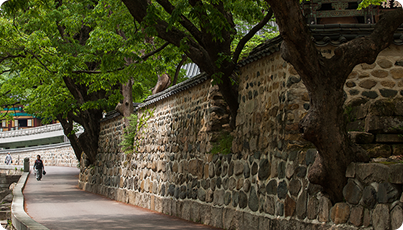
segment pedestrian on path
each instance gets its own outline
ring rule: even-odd
[[[42,174],[44,171],[44,166],[43,162],[40,158],[40,155],[37,155],[37,160],[35,162],[33,167],[36,173],[36,178],[38,181],[41,180],[42,176]]]
[[[11,165],[12,162],[12,158],[9,151],[5,158],[5,164],[7,165]]]

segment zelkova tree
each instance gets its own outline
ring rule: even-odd
[[[61,25],[56,31],[52,30],[52,24],[48,23],[48,28],[43,26],[49,18],[49,14],[42,8],[31,6],[30,10],[16,14],[16,18],[12,21],[3,18],[1,22],[1,52],[0,63],[15,74],[3,82],[0,90],[7,96],[0,99],[12,99],[16,103],[26,105],[24,110],[46,120],[58,119],[62,125],[65,134],[69,139],[78,160],[84,151],[91,162],[95,157],[98,146],[99,121],[102,117],[102,110],[108,107],[108,94],[112,95],[117,83],[107,88],[94,90],[99,83],[92,81],[84,81],[84,73],[72,73],[71,67],[78,64],[71,53],[59,52],[59,49],[76,49],[88,38],[89,28],[85,27],[80,28],[76,39],[65,36],[57,36],[62,39],[61,45],[56,40],[54,36],[67,30]],[[74,133],[76,124],[80,124],[84,129],[84,133],[78,137]],[[95,65],[88,63],[80,66],[86,67],[90,70],[94,70]],[[35,16],[38,11],[43,15],[33,20],[28,18]]]
[[[211,75],[219,76],[219,87],[231,110],[232,120],[238,107],[236,86],[232,86],[232,75],[239,57],[239,53],[248,39],[267,23],[273,12],[283,40],[281,51],[283,57],[287,62],[291,63],[300,75],[309,93],[311,107],[308,113],[300,123],[300,128],[304,138],[315,145],[319,153],[309,173],[310,182],[322,185],[327,193],[334,202],[342,200],[342,189],[346,182],[345,171],[348,165],[354,161],[367,161],[368,157],[365,151],[351,142],[347,133],[343,109],[344,97],[343,87],[349,74],[356,65],[362,63],[373,63],[380,52],[391,44],[393,35],[397,28],[403,21],[403,10],[399,9],[384,15],[371,35],[355,39],[336,48],[334,57],[328,59],[322,56],[313,43],[306,21],[302,13],[299,0],[266,0],[265,15],[263,19],[240,40],[236,48],[231,50],[230,45],[236,32],[235,18],[241,16],[238,6],[242,8],[248,16],[261,12],[248,1],[200,1],[196,0],[182,1],[157,0],[153,2],[145,0],[122,0],[128,8],[135,20],[152,29],[160,37],[179,47],[185,47],[185,53],[206,72]],[[364,7],[370,3],[378,4],[382,1],[364,1]]]
[[[22,1],[10,1],[5,4],[7,14],[2,14],[0,34],[1,38],[0,55],[0,63],[6,71],[14,73],[14,77],[3,80],[1,90],[8,98],[25,105],[26,111],[49,120],[58,119],[62,125],[65,133],[69,138],[78,159],[84,151],[90,163],[94,162],[98,149],[98,139],[100,128],[100,122],[103,112],[112,110],[121,99],[120,86],[132,78],[133,98],[138,99],[144,97],[157,80],[157,72],[168,71],[175,71],[175,64],[180,61],[181,56],[175,47],[164,45],[164,50],[154,48],[167,42],[156,39],[154,47],[143,42],[145,35],[131,22],[127,23],[127,18],[131,17],[127,10],[121,2],[110,1],[28,1],[18,5]],[[155,53],[164,51],[168,53],[163,60],[149,58]],[[84,133],[77,137],[74,133],[77,123],[84,127]],[[122,36],[123,32],[129,35]]]
[[[355,66],[361,63],[373,64],[380,52],[391,44],[395,30],[403,23],[403,9],[397,9],[382,16],[374,30],[369,36],[357,38],[336,48],[333,57],[325,58],[319,53],[312,40],[309,29],[301,11],[299,1],[293,0],[267,0],[273,10],[283,41],[281,48],[281,52],[283,59],[291,63],[299,74],[308,91],[311,105],[307,115],[301,120],[299,126],[305,139],[312,142],[318,150],[318,154],[313,165],[308,174],[311,183],[322,185],[334,202],[343,200],[342,190],[347,181],[345,174],[347,166],[352,162],[369,161],[366,152],[351,141],[347,133],[343,107],[344,101],[344,94],[343,87],[349,75]]]
[[[256,33],[263,28],[272,17],[272,12],[264,1],[219,1],[181,0],[177,1],[163,0],[152,1],[144,0],[122,0],[136,21],[141,23],[150,34],[154,34],[159,37],[182,49],[184,53],[204,71],[211,76],[219,86],[221,92],[229,107],[231,115],[231,126],[235,127],[235,120],[238,108],[238,96],[236,83],[237,79],[234,73],[239,58],[247,42],[251,40]],[[249,30],[242,31],[242,25],[252,25]]]

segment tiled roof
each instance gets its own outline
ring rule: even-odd
[[[325,25],[311,25],[309,26],[311,30],[314,43],[318,46],[325,46],[330,45],[337,46],[341,44],[345,43],[358,37],[365,36],[369,35],[374,30],[375,24],[329,24]],[[253,62],[271,54],[275,52],[279,51],[282,39],[279,35],[278,37],[274,38],[263,43],[255,48],[246,59],[243,60],[238,63],[239,67],[245,66],[247,64]],[[393,44],[398,45],[403,45],[403,26],[399,27],[394,36]]]
[[[202,83],[208,79],[208,75],[206,73],[202,73],[198,75],[188,79],[188,80],[182,82],[170,87],[167,89],[154,95],[149,96],[143,103],[139,104],[137,108],[140,108],[145,107],[158,101],[169,97],[197,85]]]

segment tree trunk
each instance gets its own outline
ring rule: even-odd
[[[69,121],[63,118],[64,117],[60,114],[56,116],[56,117],[61,124],[63,128],[64,133],[67,137],[69,140],[74,152],[76,157],[79,162],[82,156],[83,150],[84,149],[82,149],[77,136],[71,132],[74,130],[73,121]]]
[[[124,119],[125,127],[129,127],[130,123],[129,119],[131,114],[134,112],[133,100],[132,89],[133,83],[133,79],[130,79],[126,84],[122,84],[121,86],[123,98],[123,103],[119,103],[116,107],[115,110],[122,114],[124,117]]]
[[[228,106],[230,113],[230,125],[231,129],[235,129],[236,123],[236,118],[239,106],[238,99],[238,88],[237,90],[238,84],[236,83],[236,79],[231,79],[234,67],[230,66],[227,70],[223,72],[223,77],[221,78],[222,82],[218,84],[219,88],[220,91],[222,95]]]
[[[89,164],[91,164],[95,162],[98,151],[98,146],[100,127],[100,121],[102,117],[102,110],[93,110],[82,111],[79,116],[75,115],[70,111],[65,119],[62,115],[58,115],[57,118],[62,125],[65,134],[69,139],[72,147],[78,160],[80,160],[83,152],[85,153]],[[72,132],[74,128],[74,122],[76,122],[84,128],[84,132],[78,136]]]
[[[311,106],[309,112],[300,123],[300,128],[303,133],[303,137],[314,144],[318,150],[318,154],[313,165],[308,173],[308,177],[311,183],[322,185],[324,190],[330,197],[333,202],[343,201],[343,195],[342,190],[347,181],[345,174],[346,168],[351,162],[368,160],[364,150],[352,143],[346,131],[346,125],[343,107],[344,97],[344,92],[342,87],[336,87],[332,81],[324,81],[322,85],[315,90],[310,92],[310,100]],[[326,79],[326,75],[320,78]]]
[[[73,125],[73,121],[78,123],[84,128],[84,132],[78,137],[79,146],[86,155],[87,159],[89,160],[89,164],[91,164],[95,161],[98,149],[98,141],[100,129],[100,121],[102,118],[103,109],[89,109],[85,110],[77,109],[69,111],[67,115],[67,119],[71,125]],[[74,79],[67,77],[63,77],[66,86],[77,102],[77,106],[80,106],[86,102],[91,101],[96,101],[105,98],[105,91],[102,90],[90,93],[88,93],[88,88],[87,86],[76,83]],[[58,121],[62,122],[61,120]]]
[[[81,147],[86,155],[88,159],[90,164],[94,163],[96,159],[96,156],[98,152],[99,141],[100,125],[100,121],[102,118],[102,110],[88,109],[90,110],[83,111],[80,115],[80,119],[75,118],[75,120],[79,121],[78,123],[84,127],[84,131],[78,138]]]
[[[344,96],[343,87],[348,76],[356,65],[362,63],[373,63],[380,52],[391,44],[394,33],[403,20],[403,11],[399,9],[383,15],[371,35],[357,38],[336,48],[333,57],[329,59],[323,57],[318,51],[311,38],[310,32],[306,24],[299,5],[299,1],[293,0],[266,0],[273,9],[281,35],[284,40],[281,49],[283,59],[291,63],[299,74],[309,93],[311,107],[307,114],[300,123],[300,128],[305,139],[312,142],[318,150],[318,154],[308,174],[310,182],[322,185],[325,191],[333,202],[340,202],[343,198],[342,191],[346,181],[345,172],[348,165],[354,161],[367,161],[368,157],[365,152],[348,138],[343,110]]]
[[[152,95],[156,94],[166,89],[170,86],[171,82],[171,77],[167,74],[163,74],[159,76],[158,75],[158,80],[155,86],[152,91]]]

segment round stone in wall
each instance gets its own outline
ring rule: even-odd
[[[359,83],[359,85],[361,88],[368,89],[372,89],[377,83],[377,82],[373,80],[368,79],[366,80],[365,80]]]
[[[391,98],[396,96],[398,92],[398,91],[391,89],[380,89],[379,91],[383,97],[386,97]]]
[[[384,70],[373,70],[371,73],[371,75],[377,78],[386,78],[388,76],[388,72]]]
[[[232,198],[232,203],[233,207],[237,207],[239,202],[239,192],[235,191],[233,191],[232,194],[233,200]]]
[[[227,205],[231,202],[231,192],[226,192],[224,198],[224,204]]]
[[[374,208],[375,205],[377,201],[376,198],[377,196],[375,188],[373,186],[369,185],[364,188],[362,198],[362,202],[363,206],[370,209]]]
[[[286,198],[288,192],[287,185],[285,181],[281,181],[278,186],[277,190],[277,194],[279,199],[282,199]]]
[[[381,68],[385,69],[389,68],[393,66],[393,63],[390,61],[386,59],[381,59],[377,61],[377,63]]]
[[[288,188],[290,192],[290,194],[294,196],[298,196],[298,194],[301,188],[301,182],[297,179],[292,179],[289,183]]]
[[[262,159],[259,164],[258,178],[261,180],[266,180],[270,175],[271,169],[271,165],[268,159]]]
[[[277,182],[274,178],[273,180],[270,180],[266,187],[266,190],[267,194],[272,195],[277,195]]]
[[[362,187],[360,184],[353,180],[349,180],[347,184],[343,189],[343,195],[347,202],[348,202],[351,204],[358,204],[361,198],[362,194]]]
[[[248,204],[250,209],[253,211],[257,211],[259,208],[259,199],[256,192],[255,186],[252,186],[250,192]]]
[[[399,67],[401,68],[397,68],[390,70],[390,72],[391,74],[394,79],[402,79],[403,77],[403,68]]]
[[[371,99],[375,99],[379,96],[378,95],[375,91],[363,91],[362,94],[364,96]]]
[[[246,208],[248,203],[247,195],[242,191],[240,191],[239,194],[239,207],[243,209],[244,208]]]

